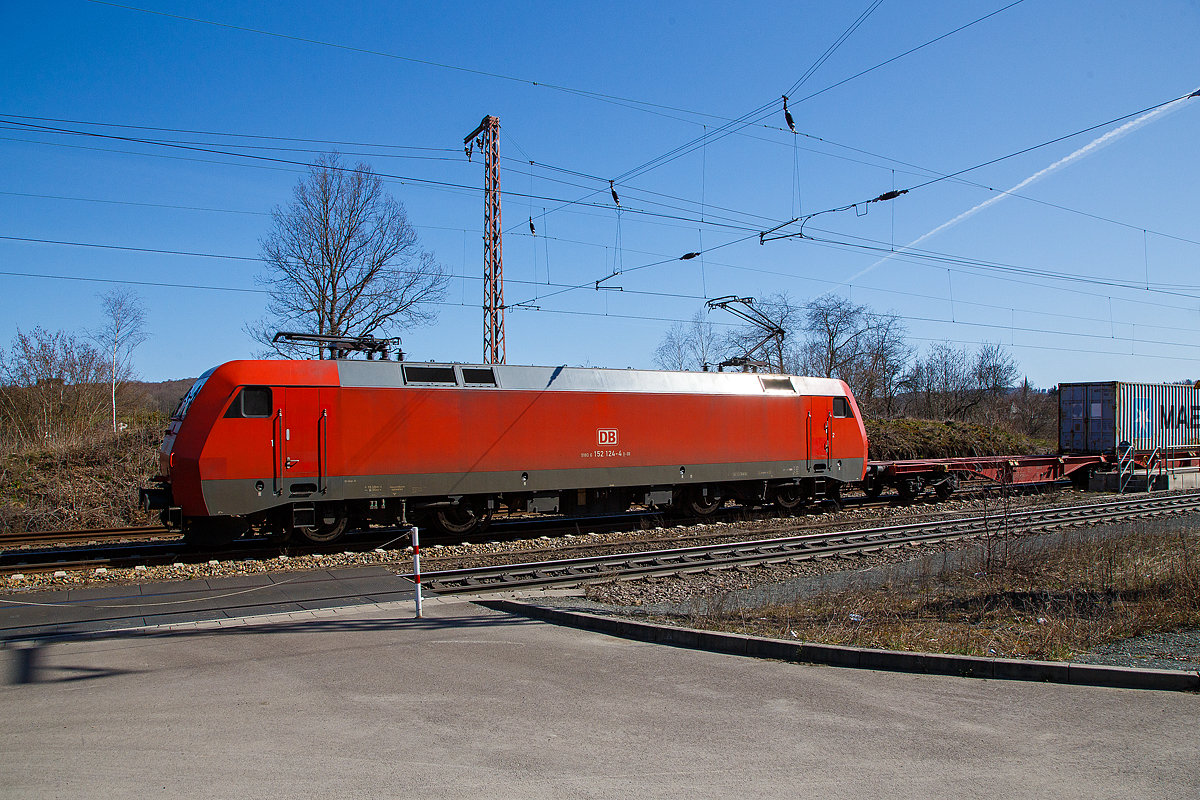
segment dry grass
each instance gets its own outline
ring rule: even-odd
[[[687,619],[690,626],[825,643],[898,650],[1053,660],[1066,660],[1106,643],[1142,635],[1200,627],[1200,531],[1136,525],[1105,534],[1073,533],[1048,549],[1009,545],[1007,560],[995,545],[971,566],[920,577],[904,584],[840,592],[798,600],[794,604],[731,609],[732,601],[712,604],[717,610]]]
[[[126,421],[129,426],[119,437],[109,431],[99,430],[72,436],[64,435],[42,445],[30,446],[11,439],[0,441],[0,532],[15,532],[138,525],[154,522],[137,506],[137,490],[157,473],[157,452],[165,425],[165,415],[143,413]]]

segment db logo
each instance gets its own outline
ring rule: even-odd
[[[618,429],[598,429],[597,434],[597,441],[599,446],[616,446],[618,443]]]

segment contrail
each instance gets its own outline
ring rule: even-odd
[[[953,226],[1029,185],[1066,166],[1085,157],[1129,133],[1178,108],[1184,101],[1196,97],[1200,91],[1199,87],[1197,91],[1165,104],[1101,136],[1070,154],[1027,178],[1005,192],[1000,193],[946,222],[892,253],[887,255],[844,281],[840,286],[845,286],[894,257],[907,251],[924,241]]]

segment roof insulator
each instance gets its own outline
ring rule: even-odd
[[[872,203],[891,200],[909,192],[909,190],[905,189],[903,190],[893,190],[885,193],[869,201],[867,201]]]

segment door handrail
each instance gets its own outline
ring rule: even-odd
[[[327,439],[328,429],[328,409],[322,409],[322,413],[318,421],[317,452],[318,493],[323,494],[327,493],[327,477],[326,472],[328,457],[328,443]]]
[[[272,457],[273,479],[272,490],[274,495],[278,496],[282,494],[282,469],[281,464],[284,451],[283,438],[283,411],[280,407],[273,418],[272,439]]]

